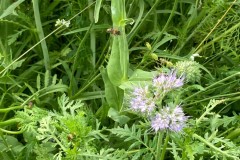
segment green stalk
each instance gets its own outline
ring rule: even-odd
[[[16,118],[8,120],[1,122],[0,123],[0,127],[1,127],[4,126],[2,127],[12,125],[16,123],[18,123],[22,120],[19,118]]]
[[[214,109],[217,105],[224,102],[224,100],[219,100],[217,101],[213,102],[215,103],[210,103],[212,102],[211,100],[206,108],[206,110],[196,121],[196,126],[198,126],[200,122],[204,119],[206,115],[210,113],[210,111]]]
[[[213,96],[199,100],[195,101],[195,102],[183,105],[181,105],[185,107],[187,106],[191,106],[198,103],[213,99],[225,99],[227,101],[238,100],[239,98],[239,96],[238,96],[240,93],[240,92],[235,92],[237,93],[233,93],[220,95]],[[229,98],[230,96],[234,96],[233,98]]]
[[[92,64],[95,69],[96,57],[96,35],[95,30],[92,30],[90,34],[90,46],[92,53]],[[92,8],[89,8],[89,18],[92,24],[93,22],[94,24],[94,12]],[[88,4],[92,4],[93,2],[93,0],[88,0]]]
[[[12,107],[1,109],[0,110],[0,114],[1,112],[6,113],[12,110],[21,109],[25,108],[23,107],[25,106],[14,106],[16,107]]]
[[[44,41],[46,40],[44,39],[46,39],[59,30],[62,26],[62,25],[60,26],[54,30],[45,37],[38,42],[22,54],[16,59],[13,61],[6,67],[2,70],[0,71],[0,75],[2,74],[8,69],[16,62],[19,60],[34,48]],[[70,21],[75,18],[80,14],[82,13],[94,4],[96,2],[93,2],[93,3],[86,7],[78,13],[68,20]]]
[[[40,16],[39,7],[39,1],[37,0],[32,0],[34,13],[35,20],[38,36],[40,40],[44,39],[41,43],[41,47],[43,52],[44,60],[45,69],[50,72],[51,69],[49,57],[48,48],[46,42],[44,38],[45,38],[43,30]]]
[[[235,129],[234,131],[230,132],[226,138],[232,140],[235,138],[240,137],[240,128]]]
[[[178,55],[183,48],[189,41],[197,32],[205,23],[208,19],[209,20],[210,17],[216,12],[217,8],[217,7],[215,8],[208,13],[206,17],[205,17],[203,21],[201,21],[198,25],[191,33],[186,39],[185,41],[181,43],[180,47],[178,47],[176,51],[175,50],[174,54]]]
[[[170,21],[171,23],[172,17],[173,17],[175,12],[177,8],[178,0],[175,0],[174,3],[173,8],[169,17],[164,27],[160,33],[157,38],[152,45],[153,47],[154,49],[154,47],[158,42],[161,38],[163,34],[166,30],[169,25]],[[151,51],[154,52],[155,52],[155,50]]]
[[[195,53],[198,54],[204,49],[211,45],[217,41],[222,38],[229,33],[236,29],[240,26],[240,23],[238,23],[228,30],[226,31],[222,34],[206,44],[204,46],[200,47],[207,39],[210,35],[217,27],[220,23],[221,22],[222,22],[224,18],[233,6],[235,4],[236,0],[234,0],[227,10],[221,18],[220,18],[212,29],[202,41],[195,50]]]
[[[163,136],[163,133],[159,132],[158,135],[157,149],[156,154],[157,152],[156,156],[156,160],[159,160],[161,156],[161,148]]]
[[[82,40],[79,45],[77,50],[75,54],[76,54],[74,60],[73,66],[72,68],[72,72],[70,84],[70,91],[71,91],[73,92],[69,94],[73,94],[75,92],[74,89],[77,89],[77,83],[74,78],[75,77],[74,75],[78,65],[80,53],[81,53],[80,51],[83,47],[84,44],[87,39],[87,38],[90,33],[92,27],[94,23],[91,23],[91,24],[88,30],[85,34]]]
[[[165,139],[164,145],[162,149],[160,160],[164,160],[165,155],[167,146],[168,144],[169,138],[169,134],[168,131]]]
[[[195,93],[183,100],[186,101],[199,94],[215,86],[220,84],[225,81],[234,77],[240,75],[240,72],[236,73],[225,78],[205,88],[205,89]]]
[[[21,134],[25,131],[24,130],[16,131],[11,131],[0,128],[0,131],[6,133],[6,134],[10,134],[14,135]]]
[[[97,79],[102,75],[100,73],[97,75],[90,81],[89,82],[88,84],[84,85],[85,86],[74,95],[70,98],[73,99],[75,99],[84,91]]]
[[[135,36],[138,31],[143,24],[151,13],[154,11],[155,7],[159,4],[160,0],[156,0],[153,6],[152,7],[145,16],[142,20],[141,22],[136,28],[133,32],[129,37],[128,40],[129,44],[130,44],[132,40]]]

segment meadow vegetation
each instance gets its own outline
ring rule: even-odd
[[[236,160],[240,157],[240,48],[240,1],[234,0],[95,0],[0,0],[0,138],[0,159],[7,160],[85,160],[162,160],[166,159],[175,160],[203,160],[207,159]]]

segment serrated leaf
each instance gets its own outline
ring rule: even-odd
[[[142,143],[138,141],[136,142],[135,142],[131,145],[129,146],[129,150],[135,148],[140,148],[140,146]]]
[[[50,77],[50,73],[48,69],[45,73],[44,80],[44,87],[48,87],[49,86],[49,82],[51,81],[49,81]]]
[[[24,83],[28,88],[33,95],[35,93],[35,89],[33,87],[26,83]]]
[[[24,30],[26,29],[18,31],[16,31],[18,32],[9,36],[8,37],[8,45],[10,45],[14,43],[17,39],[20,35],[21,37],[22,32],[26,31]]]
[[[11,67],[10,65],[9,69],[14,70],[17,68],[22,66],[22,63],[26,60],[24,59],[17,61],[11,64]],[[6,65],[3,66],[6,66],[10,64],[10,63]]]
[[[69,54],[72,50],[69,48],[63,48],[65,49],[61,50],[61,56],[67,56],[67,54]]]
[[[36,85],[37,83],[37,89],[40,90],[41,88],[41,79],[39,73],[37,76],[37,80]]]
[[[57,80],[57,75],[55,74],[52,79],[52,85],[55,85]]]
[[[13,3],[5,10],[4,11],[2,15],[0,16],[0,20],[1,19],[9,15],[14,13],[14,11],[21,3],[25,1],[26,0],[18,0],[18,1]]]

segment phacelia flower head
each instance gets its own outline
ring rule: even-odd
[[[168,129],[171,131],[178,132],[182,130],[185,125],[185,124],[187,120],[187,116],[185,116],[183,111],[181,107],[178,104],[175,108],[165,107],[159,111],[154,118],[152,118],[151,122],[151,126],[155,131],[156,132],[160,130],[163,130]]]
[[[153,80],[153,85],[156,89],[158,91],[154,94],[160,93],[158,92],[162,92],[166,93],[170,91],[175,88],[179,88],[179,87],[183,86],[184,82],[184,77],[182,76],[178,78],[175,71],[172,71],[168,74],[162,73],[158,76],[156,76]]]
[[[130,108],[131,110],[143,113],[149,114],[154,111],[155,107],[155,103],[154,103],[152,95],[149,90],[147,85],[144,88],[140,87],[135,88],[132,94],[132,99],[130,101]]]
[[[196,61],[180,61],[176,63],[175,67],[174,67],[177,73],[177,75],[181,75],[184,74],[185,76],[185,80],[188,82],[192,83],[199,82],[201,78],[202,74],[201,73],[200,63],[199,65]]]

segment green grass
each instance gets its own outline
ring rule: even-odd
[[[164,1],[156,0],[111,0],[107,1],[101,0],[52,0],[1,0],[0,5],[0,102],[0,159],[139,159],[219,159],[239,159],[240,148],[239,111],[240,93],[239,76],[240,72],[239,33],[239,2],[235,1],[208,0],[204,1],[168,0]],[[193,54],[199,54],[194,60],[196,64],[182,69],[180,73],[189,78],[182,87],[164,95],[158,103],[159,107],[181,105],[188,118],[187,124],[181,133],[177,133],[166,130],[155,133],[151,128],[151,121],[148,116],[131,111],[129,103],[134,88],[147,85],[151,86],[153,77],[159,74],[173,69],[180,70],[178,64],[186,65]],[[61,25],[55,26],[57,19],[63,19],[70,22],[70,26]],[[110,27],[118,30],[120,34],[116,35],[106,32]]]

